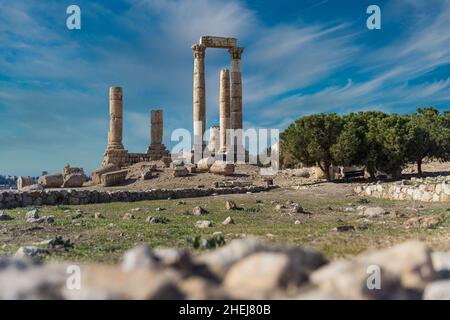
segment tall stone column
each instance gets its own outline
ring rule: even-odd
[[[122,142],[123,120],[123,93],[121,87],[110,87],[109,91],[110,109],[110,126],[108,136],[108,149],[124,149]]]
[[[109,102],[110,124],[108,134],[108,145],[106,149],[102,163],[102,165],[113,164],[120,166],[124,166],[129,165],[128,151],[124,147],[122,143],[123,121],[123,92],[121,87],[110,87],[109,92]]]
[[[222,69],[220,73],[220,150],[219,152],[223,154],[227,152],[227,130],[230,129],[230,84],[230,74],[228,69]]]
[[[151,143],[147,151],[147,153],[150,157],[151,160],[159,160],[164,157],[169,155],[169,153],[166,149],[165,145],[162,143],[163,137],[163,110],[151,110]]]
[[[241,61],[241,56],[244,49],[245,48],[233,47],[229,49],[231,60],[231,87],[230,91],[231,101],[231,129],[243,129],[242,118],[242,84]]]
[[[204,135],[206,124],[206,107],[205,84],[205,69],[204,64],[205,52],[206,46],[198,43],[192,46],[194,58],[194,66],[193,89],[193,115],[194,149],[194,157],[197,162],[202,156],[205,144],[204,139]]]
[[[210,129],[210,137],[208,147],[211,156],[215,156],[219,149],[220,130],[219,126],[212,126]]]
[[[230,106],[231,111],[230,118],[230,125],[233,130],[232,137],[229,142],[234,145],[233,154],[231,155],[227,155],[227,159],[232,156],[234,162],[241,163],[245,162],[246,156],[246,152],[242,144],[243,135],[242,104],[242,84],[241,61],[241,56],[244,49],[239,47],[231,47],[229,51],[231,58],[231,77],[230,93],[231,101]],[[226,147],[230,150],[230,145]]]

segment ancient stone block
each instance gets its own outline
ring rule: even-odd
[[[74,174],[69,174],[64,176],[64,181],[62,187],[65,188],[71,188],[82,187],[83,183],[87,180],[85,175],[80,173],[72,173]]]
[[[204,47],[213,48],[227,48],[236,47],[237,45],[237,39],[235,38],[231,38],[212,36],[201,36],[200,40],[200,44],[206,46]]]
[[[101,184],[106,187],[108,186],[112,186],[120,184],[124,182],[128,173],[128,170],[121,170],[117,171],[111,172],[106,173],[101,176]]]
[[[228,163],[224,161],[215,161],[213,165],[210,167],[209,172],[214,174],[221,175],[229,175],[233,174],[235,169],[235,165],[231,163]]]
[[[29,186],[33,185],[35,182],[33,178],[31,177],[24,177],[20,176],[17,180],[17,189],[20,190],[21,190],[26,187]]]
[[[92,179],[94,184],[101,184],[101,176],[106,173],[110,172],[119,171],[120,169],[117,165],[113,164],[109,164],[107,165],[97,169],[92,172]]]
[[[38,183],[44,187],[45,188],[57,188],[61,187],[64,181],[63,175],[61,174],[48,174],[50,175],[46,175],[39,177]]]

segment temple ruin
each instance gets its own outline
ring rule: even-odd
[[[242,144],[242,131],[243,127],[242,114],[242,88],[241,57],[244,49],[237,46],[237,40],[233,38],[206,36],[202,36],[198,44],[192,46],[194,58],[193,89],[193,128],[194,138],[192,151],[202,158],[206,147],[208,148],[208,155],[217,156],[225,156],[231,151],[235,155],[245,150]],[[151,141],[146,153],[129,153],[122,144],[123,126],[123,91],[121,87],[110,87],[109,95],[110,122],[108,136],[108,145],[104,154],[102,165],[114,164],[120,167],[130,166],[135,163],[162,159],[171,155],[162,142],[163,134],[163,110],[151,110]],[[220,113],[220,126],[211,128],[209,146],[205,145],[206,113],[205,68],[205,53],[207,48],[214,48],[227,49],[230,55],[231,63],[231,71],[223,68],[220,73],[220,99],[219,103]]]
[[[114,164],[121,167],[129,166],[136,163],[146,161],[159,160],[170,155],[168,151],[162,142],[163,132],[163,110],[151,110],[151,125],[150,144],[146,153],[129,153],[124,147],[122,142],[123,126],[123,91],[121,87],[111,87],[109,91],[110,109],[110,122],[108,136],[108,145],[106,149],[102,163],[102,167],[109,164]]]
[[[241,58],[244,48],[237,47],[237,39],[233,38],[229,38],[208,36],[202,36],[199,43],[192,46],[194,58],[193,101],[193,121],[194,141],[193,152],[202,155],[205,148],[204,134],[206,127],[206,103],[205,80],[205,53],[207,48],[215,48],[228,49],[231,60],[231,72],[227,69],[222,69],[220,73],[220,146],[218,154],[225,154],[230,151],[230,141],[234,148],[235,153],[243,151],[242,140],[242,131],[243,127],[242,114],[242,87]],[[235,134],[234,142],[228,135],[231,128]]]

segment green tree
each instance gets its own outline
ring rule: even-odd
[[[329,173],[329,168],[333,161],[332,147],[336,142],[342,129],[342,119],[335,114],[319,114],[303,117],[297,120],[283,132],[281,136],[282,146],[292,158],[306,165],[318,165],[324,173],[328,181],[332,179]]]

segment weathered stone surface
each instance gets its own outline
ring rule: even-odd
[[[433,279],[435,274],[432,264],[429,250],[424,243],[413,241],[409,241],[391,248],[375,251],[370,251],[352,259],[337,261],[323,267],[312,274],[311,279],[312,283],[317,285],[323,291],[348,299],[396,299],[419,298],[427,282]],[[371,273],[367,271],[374,266],[380,268],[380,274],[382,286],[380,290],[370,290],[367,285],[367,280]]]
[[[222,278],[235,263],[253,254],[261,252],[270,252],[292,254],[295,259],[302,259],[304,264],[305,263],[312,266],[314,265],[314,269],[326,263],[327,261],[323,255],[316,251],[304,248],[292,246],[288,246],[274,245],[264,242],[253,237],[248,237],[246,238],[233,240],[225,246],[210,252],[204,254],[197,258],[199,262],[206,264],[214,273]]]
[[[76,174],[76,173],[85,175],[84,174],[84,172],[83,168],[75,167],[71,167],[69,164],[64,167],[63,174],[64,176],[72,174]]]
[[[208,211],[200,206],[195,206],[197,207],[194,207],[192,212],[194,216],[198,216],[203,215],[208,213]]]
[[[315,268],[307,265],[308,261],[303,261],[302,257],[291,256],[285,253],[267,252],[256,253],[234,264],[228,272],[224,280],[224,286],[233,296],[264,298],[269,296],[279,290],[285,290],[291,287],[297,288],[308,280],[309,271]]]
[[[418,216],[420,217],[415,217],[408,219],[405,223],[406,226],[409,227],[432,228],[437,227],[435,226],[439,225],[440,221],[437,217],[431,216]]]
[[[101,184],[106,187],[109,186],[113,186],[121,184],[124,182],[127,176],[128,172],[128,170],[120,170],[118,171],[117,171],[105,173],[101,176]]]
[[[186,167],[184,166],[176,166],[173,170],[173,176],[176,177],[183,177],[188,175],[189,173]]]
[[[19,190],[23,190],[25,187],[30,186],[35,184],[35,182],[33,178],[31,177],[27,177],[19,176],[17,180],[17,189]]]
[[[423,298],[425,300],[450,300],[450,280],[443,280],[439,281],[433,282],[427,285],[424,291]]]
[[[74,174],[69,174],[64,176],[64,181],[62,187],[65,188],[73,188],[82,187],[84,182],[88,180],[87,179],[86,176],[82,173],[72,173]]]
[[[200,44],[204,45],[205,47],[212,48],[227,48],[236,47],[237,45],[237,39],[235,38],[231,38],[212,36],[201,36],[200,40]]]
[[[225,203],[225,208],[228,210],[236,210],[237,208],[237,206],[235,202],[230,200],[227,200]]]
[[[224,161],[222,161],[218,160],[220,161],[215,161],[210,168],[209,171],[211,173],[219,175],[224,175],[226,176],[231,175],[233,174],[235,169],[235,165],[231,163],[228,163]]]
[[[199,160],[197,164],[197,172],[208,172],[210,168],[213,164],[215,161],[216,160],[212,157],[207,157],[209,158],[204,158]]]
[[[372,218],[375,217],[379,217],[389,213],[382,207],[368,207],[363,209],[363,216]]]
[[[129,250],[124,254],[122,265],[122,270],[126,271],[130,271],[143,268],[146,269],[159,267],[159,262],[148,246],[144,245],[141,245],[137,247]]]
[[[16,258],[32,258],[42,255],[48,254],[48,250],[32,246],[27,246],[29,247],[20,247],[17,251],[14,256]]]
[[[95,185],[101,184],[101,176],[106,173],[118,171],[121,170],[119,169],[121,168],[114,164],[108,164],[104,166],[101,166],[103,167],[97,169],[92,172],[92,180]]]
[[[226,218],[222,223],[223,225],[234,224],[235,224],[235,222],[233,218],[229,216],[229,217]]]
[[[195,227],[199,228],[200,229],[209,228],[213,226],[212,222],[208,220],[200,220],[195,223]]]
[[[45,188],[60,188],[62,185],[64,181],[63,175],[61,174],[49,174],[51,175],[46,175],[39,177],[38,183],[44,187]]]

